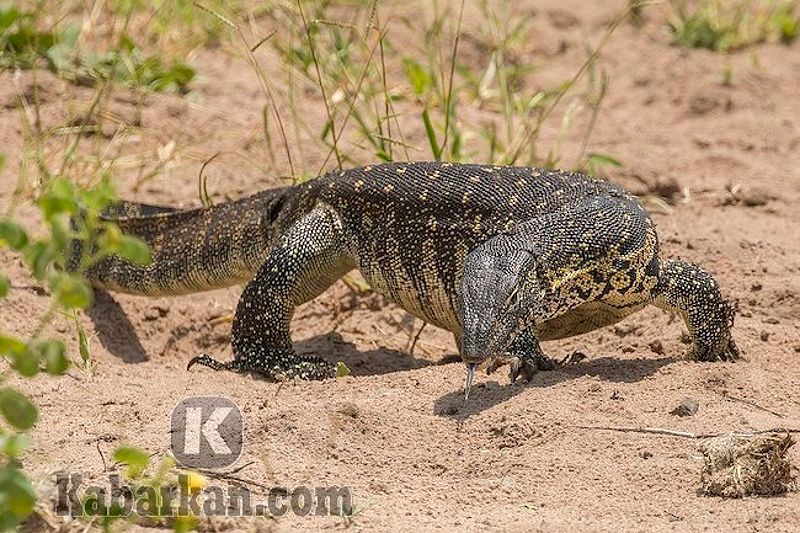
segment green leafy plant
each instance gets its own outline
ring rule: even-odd
[[[800,32],[800,3],[796,0],[671,0],[670,5],[673,13],[668,23],[675,43],[694,48],[706,48],[724,52],[767,41],[778,41],[789,44],[795,40]]]
[[[179,60],[168,62],[157,55],[146,55],[128,35],[122,35],[116,48],[100,53],[85,53],[79,58],[78,63],[73,69],[65,68],[61,71],[66,76],[115,81],[135,87],[147,89],[158,92],[169,91],[184,93],[188,91],[189,84],[195,77],[195,70],[185,62]]]
[[[595,115],[604,95],[602,91],[579,93],[576,85],[613,31],[630,14],[628,9],[614,21],[573,78],[548,89],[526,90],[532,84],[526,77],[536,71],[530,60],[531,21],[514,13],[507,4],[487,1],[478,2],[485,22],[478,28],[463,29],[462,2],[432,3],[429,21],[407,20],[393,24],[423,25],[420,43],[394,43],[387,27],[382,23],[379,3],[374,0],[354,8],[348,23],[330,19],[328,2],[290,2],[268,12],[281,31],[274,31],[259,41],[268,40],[285,66],[291,127],[296,138],[292,148],[302,154],[310,139],[302,135],[317,126],[306,122],[308,114],[298,111],[298,95],[312,86],[321,94],[327,118],[311,141],[320,141],[329,152],[319,169],[292,171],[293,175],[318,175],[336,166],[363,164],[367,161],[424,158],[447,161],[480,161],[489,163],[552,166],[559,160],[557,144],[543,151],[539,135],[544,123],[561,120],[562,125],[574,123],[575,114],[588,111]],[[568,106],[573,116],[559,115],[565,97],[585,100],[584,105]],[[274,161],[271,129],[279,124],[265,120],[265,140]],[[473,50],[468,61],[461,59],[461,49],[469,44]],[[586,150],[582,150],[578,168],[587,168]],[[423,140],[416,145],[407,140],[411,137]],[[591,133],[591,125],[583,135],[587,140]]]
[[[149,252],[145,244],[132,237],[122,235],[117,226],[102,219],[100,213],[114,196],[107,177],[91,188],[81,189],[65,178],[55,178],[44,185],[35,202],[42,216],[45,229],[44,235],[33,236],[14,219],[13,208],[0,219],[0,248],[8,248],[18,253],[23,259],[31,276],[47,287],[50,297],[49,305],[28,337],[18,337],[0,329],[0,354],[10,361],[12,369],[21,376],[32,378],[42,371],[54,375],[64,374],[70,363],[63,340],[44,337],[43,332],[57,312],[65,313],[77,322],[76,310],[88,307],[93,302],[93,291],[81,274],[95,262],[110,254],[118,254],[130,260],[142,263],[149,262]],[[13,387],[3,385],[0,389],[0,412],[8,427],[0,428],[0,530],[7,529],[22,521],[32,510],[36,500],[32,487],[18,466],[18,458],[23,451],[27,440],[24,433],[32,428],[38,420],[38,410],[28,398]],[[12,289],[7,276],[0,271],[0,298],[7,297]],[[84,248],[91,253],[75,254],[77,242],[96,243]],[[86,335],[79,329],[83,337],[80,341],[82,358]],[[69,271],[64,268],[70,260],[73,264]]]
[[[33,68],[40,62],[63,78],[82,83],[93,83],[99,80],[109,81],[158,92],[171,91],[185,93],[195,76],[195,70],[185,62],[180,60],[169,61],[158,55],[148,55],[126,34],[122,34],[113,47],[101,52],[95,52],[79,47],[80,25],[70,24],[58,29],[40,30],[38,17],[32,12],[23,12],[15,7],[0,8],[0,68]]]
[[[176,469],[174,458],[167,457],[156,463],[151,462],[152,455],[141,449],[133,446],[121,446],[114,449],[113,456],[115,463],[112,469],[122,467],[122,481],[129,492],[124,495],[132,500],[127,503],[132,506],[126,510],[113,502],[109,508],[105,495],[88,491],[83,497],[82,503],[84,518],[90,519],[100,517],[104,530],[109,531],[115,522],[122,520],[142,525],[159,526],[169,525],[175,532],[183,532],[193,530],[196,521],[194,516],[181,514],[177,508],[177,503],[168,498],[165,494],[176,491],[180,482],[186,485],[182,489],[188,491],[200,489],[208,482],[203,476],[195,472]],[[146,515],[139,515],[140,510],[146,510]]]

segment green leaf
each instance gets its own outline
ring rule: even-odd
[[[11,466],[1,466],[0,471],[0,493],[3,497],[0,501],[0,529],[7,530],[12,528],[26,518],[31,512],[36,502],[36,494],[27,478],[18,468]]]
[[[431,148],[432,154],[438,162],[440,159],[442,150],[439,146],[433,126],[427,109],[424,109],[422,113],[422,117],[426,132],[427,137]]]
[[[8,219],[0,219],[0,246],[6,245],[15,250],[19,250],[26,246],[28,242],[27,234],[22,227]]]
[[[12,361],[12,367],[20,374],[26,377],[33,377],[40,371],[39,360],[39,353],[26,347],[21,351],[11,352],[10,357]]]
[[[66,356],[66,347],[62,341],[54,340],[56,341],[44,341],[37,347],[40,352],[40,359],[44,362],[47,373],[54,375],[60,375],[65,372],[69,365],[69,361]]]
[[[69,71],[73,69],[76,56],[76,50],[77,40],[80,34],[81,30],[80,26],[76,24],[70,24],[59,34],[58,42],[47,50],[46,54],[47,58],[50,62],[52,69],[58,72]]]
[[[93,301],[93,292],[91,288],[85,280],[72,274],[61,272],[56,275],[51,282],[51,289],[58,302],[67,309],[82,308],[89,307]]]
[[[194,516],[180,515],[175,518],[173,525],[173,531],[176,533],[187,533],[194,530],[196,527],[196,519]]]
[[[38,416],[36,407],[23,394],[12,388],[2,388],[0,391],[0,411],[7,421],[14,427],[20,430],[26,430],[31,428],[37,422]]]
[[[76,198],[75,186],[68,180],[64,178],[55,178],[49,185],[47,189],[39,199],[38,203],[41,208],[46,219],[51,220],[54,216],[67,213],[70,214],[76,214],[78,208]]]
[[[0,435],[0,451],[8,457],[14,458],[19,457],[26,448],[27,448],[29,439],[25,435],[19,434],[8,434]]]
[[[589,164],[598,165],[605,165],[617,167],[621,167],[622,163],[618,160],[609,155],[593,152],[589,154],[588,159]]]
[[[0,354],[6,355],[10,355],[23,352],[26,350],[26,346],[24,342],[16,338],[0,334]]]
[[[337,378],[349,376],[351,372],[344,362],[338,361],[336,367],[336,376]]]
[[[21,18],[22,14],[18,9],[12,7],[0,9],[0,29],[4,30],[10,28],[17,20]]]
[[[80,323],[76,319],[77,330],[78,328],[79,351],[81,358],[85,367],[90,357],[90,351],[89,342],[87,337],[85,331]]]
[[[143,266],[148,265],[151,260],[150,250],[148,245],[141,240],[135,237],[127,235],[122,235],[119,240],[117,251],[122,257],[136,264]]]
[[[1,172],[4,167],[6,162],[6,158],[4,154],[0,154],[0,170]]]
[[[9,291],[10,287],[10,283],[6,275],[0,272],[0,298],[5,298]]]
[[[122,232],[116,224],[110,223],[105,225],[104,230],[98,238],[97,243],[101,250],[112,253],[116,252],[119,246],[120,241],[122,237]]]
[[[48,266],[50,265],[54,257],[53,250],[44,242],[38,241],[24,248],[23,254],[29,266],[34,277],[39,280],[43,279],[47,271]]]
[[[128,477],[136,477],[148,466],[149,460],[149,454],[143,450],[133,447],[122,446],[114,450],[113,457],[117,462],[126,464],[128,467]]]
[[[411,84],[412,90],[417,97],[421,96],[426,93],[431,83],[432,79],[429,73],[417,62],[410,58],[405,58],[403,61],[403,67],[407,78]]]

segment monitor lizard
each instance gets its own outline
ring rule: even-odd
[[[374,289],[416,317],[453,333],[470,382],[476,364],[485,364],[489,372],[509,363],[511,379],[529,379],[537,370],[554,368],[554,361],[543,354],[539,342],[584,333],[616,322],[650,304],[675,312],[683,318],[693,340],[692,358],[702,361],[733,360],[739,352],[731,335],[735,306],[725,299],[711,274],[689,261],[661,258],[654,222],[635,197],[614,184],[578,173],[523,167],[453,163],[409,162],[383,164],[333,172],[301,184],[263,191],[245,198],[202,208],[184,210],[127,202],[114,203],[104,217],[150,244],[153,262],[141,267],[113,255],[92,266],[86,274],[93,285],[114,291],[150,296],[177,295],[246,283],[235,312],[231,337],[234,359],[224,363],[202,353],[187,364],[263,375],[273,379],[322,379],[334,376],[336,365],[320,357],[298,355],[292,348],[289,327],[295,308],[319,295],[354,267]]]

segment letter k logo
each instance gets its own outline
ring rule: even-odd
[[[187,467],[220,468],[228,466],[236,461],[241,453],[242,447],[242,418],[239,409],[227,398],[205,396],[184,399],[174,408],[171,419],[172,451],[177,461]]]

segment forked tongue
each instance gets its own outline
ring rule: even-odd
[[[465,384],[465,404],[467,400],[468,400],[475,373],[476,366],[475,362],[467,364],[467,368]]]

